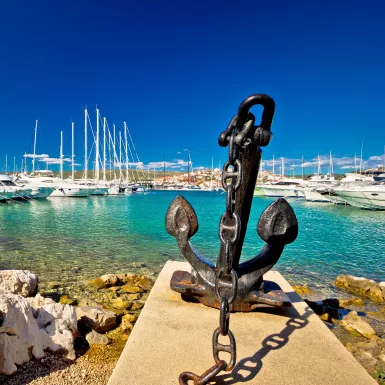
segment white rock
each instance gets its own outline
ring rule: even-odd
[[[100,334],[94,331],[89,332],[86,337],[87,342],[91,345],[108,345],[110,342],[110,338],[107,336],[103,334]]]
[[[25,270],[0,270],[0,294],[17,294],[21,295],[25,297],[34,295],[36,293],[38,282],[38,277],[34,274],[29,271]]]
[[[77,307],[76,310],[77,319],[81,322],[86,326],[98,332],[105,332],[111,329],[116,326],[117,320],[117,314],[101,307],[96,307],[84,306],[82,307]]]
[[[16,365],[20,365],[30,360],[31,356],[38,358],[44,357],[46,348],[55,351],[64,350],[67,354],[67,358],[75,358],[73,343],[76,330],[76,316],[73,308],[68,305],[52,304],[47,304],[40,308],[33,308],[27,299],[19,295],[11,294],[0,295],[0,314],[2,321],[0,325],[0,372],[8,375],[14,373],[17,369]],[[42,302],[42,298],[37,298],[34,303]]]
[[[27,300],[28,302],[32,307],[36,309],[48,304],[54,304],[55,302],[53,299],[44,297],[39,294],[38,294],[34,297],[28,297]]]
[[[103,282],[104,286],[114,286],[118,284],[119,283],[119,279],[117,275],[113,274],[104,274],[106,275],[102,275],[99,279]]]
[[[36,321],[39,327],[45,331],[50,337],[53,342],[63,348],[67,351],[66,357],[70,359],[75,359],[75,352],[73,347],[74,337],[77,332],[77,320],[75,311],[73,306],[68,305],[64,305],[56,303],[50,303],[52,304],[47,304],[38,309]]]

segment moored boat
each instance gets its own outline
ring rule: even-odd
[[[303,197],[304,193],[301,191],[300,184],[301,181],[293,179],[282,179],[282,180],[268,184],[264,184],[259,186],[263,191],[266,196],[271,197]]]
[[[73,183],[59,183],[56,188],[50,196],[51,197],[88,197],[93,193],[94,189],[94,188],[90,186],[77,184]]]
[[[367,209],[381,210],[385,210],[385,185],[375,184],[369,184],[371,185],[355,186],[339,186],[333,189],[334,193],[352,206]]]
[[[32,191],[32,189],[22,186],[18,186],[13,182],[12,178],[6,175],[0,175],[0,201],[15,200],[21,200],[30,199],[30,195]]]

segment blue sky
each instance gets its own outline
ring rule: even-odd
[[[23,153],[32,153],[34,122],[39,119],[37,153],[54,158],[59,156],[60,130],[64,131],[64,155],[71,156],[71,121],[75,122],[76,135],[75,154],[77,163],[83,163],[83,115],[86,104],[94,126],[96,104],[111,127],[114,122],[119,130],[127,122],[141,162],[156,166],[166,157],[170,167],[184,169],[189,148],[194,167],[210,166],[212,157],[216,165],[226,159],[227,151],[217,145],[217,137],[235,113],[241,100],[251,94],[261,92],[269,94],[276,100],[276,113],[272,128],[274,138],[263,154],[267,166],[273,155],[287,158],[287,170],[293,162],[300,165],[302,154],[308,165],[307,172],[312,172],[314,160],[319,153],[325,160],[332,150],[336,169],[342,171],[351,167],[355,152],[359,157],[362,143],[365,166],[372,166],[383,162],[384,144],[385,70],[385,3],[378,1],[233,1],[67,1],[63,2],[14,0],[0,3],[0,109],[1,113],[0,168],[4,168],[6,153],[12,165],[14,155],[19,168]]]

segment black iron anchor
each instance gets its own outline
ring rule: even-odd
[[[291,306],[290,300],[275,283],[263,280],[263,275],[273,267],[281,256],[285,246],[296,239],[298,232],[298,224],[293,208],[283,199],[278,199],[264,210],[257,225],[257,233],[266,243],[258,255],[243,263],[239,263],[248,222],[262,153],[260,147],[268,145],[271,138],[271,126],[275,109],[275,101],[265,94],[255,94],[245,99],[239,107],[237,115],[231,120],[227,128],[219,137],[219,144],[224,147],[229,146],[229,160],[224,166],[222,176],[222,184],[227,193],[226,210],[220,221],[219,235],[221,240],[221,246],[216,265],[200,256],[189,241],[198,230],[198,218],[193,208],[185,198],[177,196],[169,206],[166,217],[166,229],[176,240],[183,255],[192,267],[191,272],[181,271],[174,272],[170,284],[172,289],[184,296],[191,297],[210,307],[221,308],[221,300],[225,292],[228,300],[229,311],[251,311],[260,306],[268,305],[278,307]],[[255,125],[255,116],[248,110],[255,105],[263,105],[262,119],[259,125]]]

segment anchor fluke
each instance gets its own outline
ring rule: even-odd
[[[188,201],[182,196],[177,196],[171,203],[167,211],[166,218],[166,229],[168,233],[176,238],[182,237],[188,239],[192,237],[198,230],[198,220],[195,211]]]
[[[298,233],[298,221],[292,208],[285,199],[279,198],[264,210],[259,220],[257,227],[257,232],[261,239],[263,239],[267,244],[276,243],[290,244],[296,240]]]

